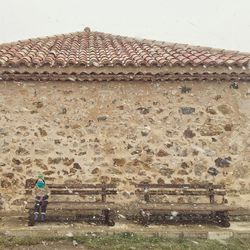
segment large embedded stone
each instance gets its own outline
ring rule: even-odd
[[[217,108],[222,114],[227,115],[232,113],[233,112],[231,107],[229,105],[225,104],[222,104],[217,107]]]
[[[209,174],[213,176],[219,175],[218,174],[219,172],[216,168],[212,167],[211,167],[207,170],[208,174]]]
[[[114,158],[113,161],[113,165],[116,166],[124,166],[126,162],[127,161],[123,158]]]
[[[30,154],[29,153],[29,151],[24,148],[20,147],[14,152],[18,155],[23,156]]]
[[[196,134],[189,128],[187,128],[183,133],[184,137],[187,138],[193,138]]]
[[[195,112],[195,108],[191,107],[181,107],[179,110],[180,113],[186,115],[187,115],[191,114]]]

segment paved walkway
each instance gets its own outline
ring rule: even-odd
[[[8,217],[2,217],[0,221],[0,235],[19,236],[39,236],[43,237],[54,236],[66,236],[70,237],[78,235],[85,235],[90,234],[95,235],[100,234],[104,234],[104,235],[117,233],[128,232],[145,235],[160,236],[175,238],[183,237],[186,238],[197,238],[220,239],[226,239],[232,237],[250,238],[250,222],[231,222],[230,228],[222,228],[215,225],[151,225],[147,227],[144,227],[135,223],[125,221],[123,222],[117,222],[114,227],[109,227],[101,225],[93,225],[85,223],[58,223],[54,222],[44,223],[39,223],[33,227],[28,227],[26,222],[23,217],[10,216]]]

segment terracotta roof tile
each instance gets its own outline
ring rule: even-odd
[[[146,40],[141,40],[97,32],[91,32],[88,28],[83,32],[73,33],[65,35],[27,40],[8,44],[0,45],[0,66],[4,67],[15,66],[40,67],[46,65],[53,67],[62,66],[64,67],[77,65],[81,65],[86,67],[91,66],[101,67],[106,66],[130,66],[139,67],[143,65],[148,67],[155,66],[161,67],[165,66],[180,65],[185,66],[186,64],[196,66],[203,65],[212,66],[223,65],[244,66],[248,65],[250,58],[250,54],[206,48],[185,45],[171,44]]]
[[[89,28],[85,28],[83,32],[73,33],[50,37],[32,39],[6,44],[0,45],[0,80],[27,79],[58,80],[73,79],[73,75],[76,79],[92,80],[96,79],[117,80],[121,79],[134,80],[152,80],[153,74],[155,79],[166,80],[184,79],[182,80],[201,79],[250,79],[250,54],[198,46],[192,46],[185,44],[168,43],[142,39],[144,40],[119,36],[97,32],[91,32]],[[108,74],[103,74],[105,68],[109,69]],[[190,65],[194,69],[190,74]],[[67,67],[70,67],[71,71],[67,71]],[[114,70],[119,67],[118,71]],[[16,76],[13,72],[17,72]],[[158,71],[153,71],[157,68]]]

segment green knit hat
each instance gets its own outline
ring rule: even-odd
[[[43,179],[44,181],[44,175],[42,173],[38,173],[37,178],[39,179]]]

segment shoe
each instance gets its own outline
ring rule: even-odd
[[[38,220],[38,213],[35,213],[34,216],[34,221],[37,222]]]
[[[46,219],[46,215],[45,214],[41,214],[41,221],[44,222],[45,222]]]

